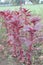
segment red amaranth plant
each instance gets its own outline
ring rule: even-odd
[[[40,20],[40,18],[38,18],[37,16],[33,16],[33,15],[31,15],[30,11],[24,8],[20,8],[20,10],[19,11],[2,11],[0,12],[0,15],[4,16],[4,19],[5,19],[5,25],[7,30],[7,34],[8,34],[8,39],[7,39],[8,45],[10,45],[12,48],[10,49],[10,51],[13,57],[17,57],[18,60],[21,62],[24,63],[25,65],[31,65],[32,62],[31,62],[32,51],[34,48],[32,47],[33,43],[35,43],[34,39],[35,40],[37,37],[35,35],[36,32],[43,28],[40,26],[39,29],[36,28],[40,25],[38,24]],[[27,50],[26,50],[22,46],[24,44],[27,47]],[[38,24],[38,25],[37,24]],[[34,41],[34,42],[33,42]]]

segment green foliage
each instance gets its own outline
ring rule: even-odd
[[[39,3],[39,0],[30,0],[32,3],[37,4]]]
[[[25,3],[25,0],[15,0],[16,5],[22,5],[20,4]]]

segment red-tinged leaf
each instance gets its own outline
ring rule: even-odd
[[[28,10],[24,8],[20,9],[23,11],[21,12],[25,12],[24,13],[28,11]]]
[[[32,17],[30,21],[34,24],[36,24],[39,20],[40,22],[40,18],[36,17]]]
[[[2,11],[0,11],[0,15],[4,15],[6,14]]]
[[[27,14],[25,15],[27,16],[31,16],[31,14],[29,13]]]

